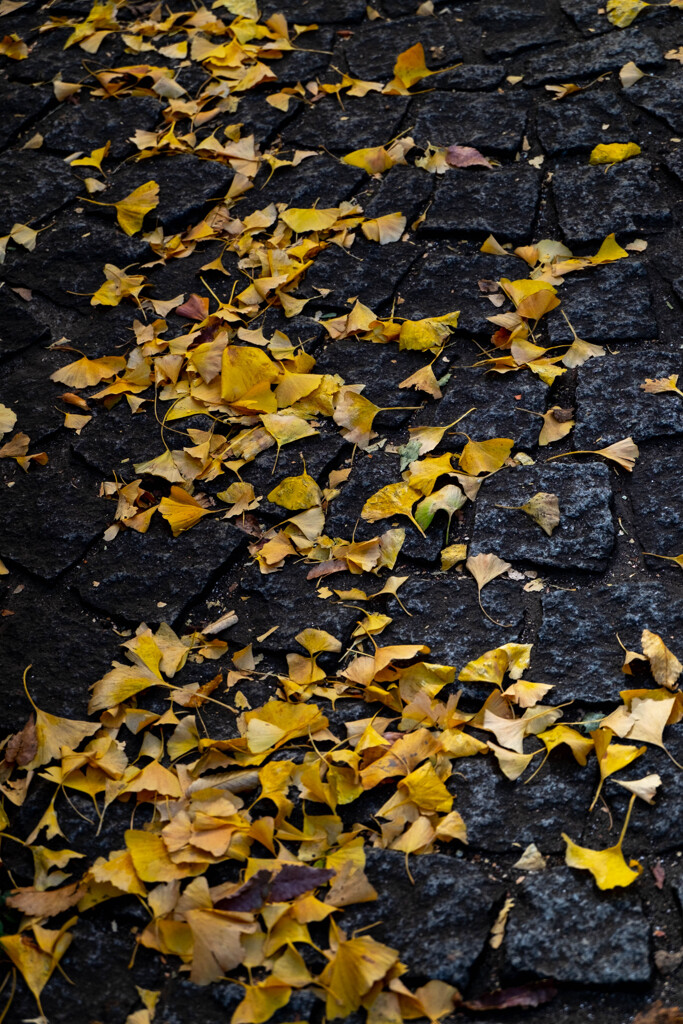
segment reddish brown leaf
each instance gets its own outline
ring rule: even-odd
[[[541,1005],[554,999],[557,994],[557,989],[550,984],[541,982],[540,984],[501,989],[462,1003],[468,1010],[485,1011],[513,1008],[528,1008]]]
[[[483,166],[489,168],[492,166],[488,159],[475,148],[467,146],[452,145],[446,149],[446,161],[450,166],[458,168],[464,168],[472,166]]]

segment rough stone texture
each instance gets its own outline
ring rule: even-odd
[[[486,368],[459,367],[455,365],[452,369],[452,377],[440,402],[414,414],[411,425],[445,425],[453,422],[469,410],[473,409],[465,419],[452,430],[464,430],[468,435],[479,441],[497,437],[511,438],[522,448],[532,447],[538,437],[540,421],[522,410],[527,409],[539,412],[545,412],[547,386],[530,374],[524,373],[500,375],[486,372]],[[437,451],[458,449],[463,443],[463,438],[447,434]]]
[[[45,580],[52,580],[79,559],[104,528],[109,518],[108,504],[98,497],[96,481],[78,465],[70,460],[67,452],[50,446],[48,452],[50,460],[46,466],[32,465],[28,473],[16,475],[14,463],[2,462],[3,485],[0,489],[0,549],[3,558],[16,563]],[[6,485],[13,480],[13,486]]]
[[[407,619],[392,598],[388,603],[389,613],[394,615],[394,621],[382,634],[384,643],[426,643],[430,648],[429,659],[433,662],[455,666],[459,669],[470,660],[497,646],[520,639],[523,617],[523,608],[518,584],[500,580],[492,581],[482,592],[482,603],[486,610],[498,624],[483,616],[478,606],[476,587],[470,576],[453,573],[437,579],[415,573],[399,590],[401,600],[411,614]],[[461,540],[461,537],[451,536],[451,541]]]
[[[434,145],[447,146],[454,144],[473,146],[487,154],[512,156],[518,149],[523,136],[527,113],[525,99],[520,95],[461,95],[457,93],[432,92],[416,98],[411,105],[409,120],[414,126],[411,133],[420,146],[430,142]]]
[[[542,596],[543,619],[528,675],[535,681],[553,683],[553,700],[557,703],[567,700],[603,704],[616,701],[619,691],[633,684],[621,671],[623,652],[616,639],[616,633],[628,649],[639,650],[642,630],[648,629],[659,634],[670,647],[678,647],[683,623],[683,598],[658,582],[631,582],[612,586],[598,585],[570,590],[545,591]]]
[[[609,93],[580,92],[558,101],[551,101],[540,106],[537,113],[537,133],[543,150],[550,155],[590,151],[599,143],[622,142],[630,138],[630,129],[620,98]]]
[[[365,216],[372,218],[399,211],[406,216],[408,228],[416,217],[424,212],[433,194],[434,184],[432,176],[427,176],[419,169],[411,166],[395,165],[383,178],[377,191],[370,200],[363,204]]]
[[[595,268],[591,272],[568,275],[561,291],[561,308],[579,337],[589,341],[611,344],[614,340],[656,339],[658,330],[647,272],[643,266],[631,259]],[[547,319],[549,338],[552,344],[572,341],[572,334],[565,318],[558,309],[550,314]]]
[[[48,332],[48,328],[33,315],[27,303],[15,295],[6,285],[0,288],[0,355],[4,356],[28,347],[44,338]]]
[[[366,874],[378,892],[379,902],[359,905],[345,910],[343,922],[350,932],[377,920],[377,908],[382,907],[381,924],[371,932],[376,940],[392,943],[398,948],[402,959],[410,963],[412,975],[435,978],[460,987],[466,986],[471,971],[484,946],[493,915],[494,903],[501,894],[501,887],[489,880],[481,869],[451,856],[435,854],[428,858],[414,858],[411,867],[414,886],[405,870],[403,854],[386,851],[371,851],[367,857]]]
[[[593,984],[606,986],[645,983],[651,979],[650,940],[647,921],[640,905],[625,895],[597,892],[591,879],[560,866],[528,877],[515,890],[516,903],[507,924],[504,946],[507,964],[513,972],[532,972],[538,976],[572,984]]]
[[[48,89],[44,87],[35,87],[18,83],[12,83],[2,82],[3,102],[3,117],[0,126],[0,146],[5,146],[15,138],[18,133],[28,129],[33,123],[49,106],[52,101],[53,97]]]
[[[353,295],[378,314],[389,304],[400,282],[420,254],[414,243],[407,244],[400,241],[381,246],[377,243],[360,239],[354,244],[352,253],[337,246],[329,246],[315,261],[298,293],[302,296],[312,298],[312,308],[330,308],[348,311],[347,299]],[[322,297],[319,288],[330,291]]]
[[[462,58],[455,25],[453,18],[427,18],[416,17],[404,19],[400,22],[386,22],[378,20],[364,24],[341,49],[352,75],[365,80],[386,82],[392,78],[394,65],[399,54],[419,42],[424,46],[427,67],[442,67],[459,62]]]
[[[626,92],[627,99],[632,103],[661,119],[677,134],[683,133],[683,83],[679,77],[668,78],[648,77],[639,81]]]
[[[610,472],[606,466],[597,464],[563,465],[555,463],[500,471],[483,484],[477,499],[472,541],[469,553],[492,552],[509,561],[528,561],[538,565],[596,571],[604,568],[614,545],[615,528],[610,508],[611,499]],[[501,505],[519,506],[530,500],[538,492],[554,493],[559,499],[560,523],[549,537],[526,513],[497,507]]]
[[[322,142],[328,150],[345,154],[356,149],[386,144],[394,137],[407,108],[408,100],[404,97],[383,95],[374,91],[362,98],[345,97],[343,108],[335,96],[326,97],[304,111],[282,135],[288,145],[304,148],[319,147]]]
[[[234,556],[247,539],[240,530],[222,520],[209,522],[205,519],[175,539],[171,537],[169,527],[157,517],[145,535],[124,529],[111,543],[101,545],[90,555],[78,574],[78,592],[86,603],[101,612],[136,624],[145,620],[148,624],[174,620],[193,598],[199,596],[203,590]]]
[[[459,759],[456,768],[447,785],[456,798],[454,807],[464,818],[468,833],[468,842],[473,848],[493,853],[517,854],[533,841],[545,856],[564,853],[565,845],[561,837],[562,832],[574,833],[580,813],[589,807],[598,782],[598,773],[593,760],[582,769],[565,747],[556,749],[535,777],[531,778],[541,761],[541,756],[536,757],[523,775],[513,783],[505,777],[491,754]],[[476,707],[491,690],[490,684],[468,684],[478,697]],[[506,813],[506,827],[501,829],[501,807],[510,808]],[[529,753],[540,744],[526,740],[525,752]],[[477,736],[480,740],[496,739],[481,731]],[[550,705],[556,702],[552,690],[546,700]]]
[[[557,50],[529,58],[526,68],[525,81],[527,85],[533,86],[549,82],[571,82],[617,70],[629,61],[634,61],[642,70],[659,65],[662,61],[662,52],[655,42],[632,26],[620,32],[612,32],[603,36],[572,45],[561,51]]]
[[[29,223],[34,226],[77,195],[80,187],[79,181],[63,161],[55,157],[44,154],[39,150],[23,150],[5,154],[0,162],[0,194],[9,195],[11,190],[13,197],[11,204],[6,204],[0,214],[0,234],[7,234],[15,223]]]
[[[432,85],[438,89],[452,89],[470,92],[482,89],[491,89],[501,84],[505,76],[505,67],[483,64],[463,64],[451,70],[440,72],[431,78]]]
[[[540,193],[540,173],[534,169],[520,165],[489,170],[481,168],[453,169],[438,182],[435,199],[424,226],[426,231],[440,234],[448,232],[483,235],[495,232],[500,239],[521,242],[530,239]]]
[[[552,189],[564,238],[568,244],[601,240],[609,233],[660,232],[667,224],[670,214],[665,198],[652,178],[650,163],[641,157],[613,166],[606,172],[602,166],[584,166],[558,169],[553,179]]]
[[[615,31],[604,15],[598,12],[598,8],[592,0],[560,0],[560,7],[576,24],[579,29],[588,37],[595,34],[602,34]]]
[[[482,26],[482,47],[485,54],[493,60],[511,56],[531,48],[553,44],[562,41],[564,37],[564,27],[562,23],[548,16],[548,0],[527,0],[522,5],[515,0],[486,0],[478,4],[473,20]]]
[[[622,351],[617,359],[609,356],[591,360],[579,368],[576,398],[576,426],[573,432],[573,447],[582,448],[603,447],[630,435],[637,442],[664,435],[676,435],[683,432],[683,404],[672,400],[677,396],[666,394],[651,394],[642,390],[641,385],[648,378],[655,379],[682,372],[682,358],[680,354],[659,352],[637,353]]]
[[[44,145],[51,149],[68,154],[81,150],[86,139],[92,150],[104,146],[107,141],[112,142],[106,161],[119,160],[139,151],[129,139],[137,129],[152,131],[162,119],[162,102],[150,97],[124,97],[110,99],[104,103],[100,99],[78,104],[63,104],[39,125],[44,138]]]
[[[659,554],[675,556],[683,552],[683,518],[680,513],[683,508],[683,483],[679,469],[680,456],[679,451],[665,453],[646,450],[636,464],[630,490],[636,533],[643,550]],[[667,563],[653,558],[648,564],[653,569],[660,570],[666,567]],[[674,563],[668,563],[673,571],[681,572]],[[673,394],[660,396],[674,399],[679,397]]]
[[[332,207],[351,197],[359,187],[367,182],[367,175],[363,170],[340,162],[330,157],[324,156],[305,160],[297,167],[280,169],[263,191],[256,188],[240,199],[235,208],[237,215],[243,217],[257,209],[262,209],[270,203],[284,202],[293,207],[307,207],[311,206]]]

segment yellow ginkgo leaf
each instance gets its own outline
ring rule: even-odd
[[[405,216],[399,212],[364,221],[362,225],[362,231],[367,239],[378,242],[382,245],[398,241],[404,233],[407,221]]]
[[[24,672],[24,687],[35,714],[35,752],[33,758],[24,766],[28,771],[37,768],[59,758],[62,748],[66,747],[70,750],[75,750],[86,737],[91,736],[99,730],[100,724],[96,722],[88,722],[62,718],[43,711],[36,706],[27,688],[26,680],[29,669]]]
[[[617,463],[631,473],[635,465],[635,461],[640,454],[637,446],[631,437],[630,437],[614,443],[603,449],[597,450],[580,450],[564,453],[550,457],[547,461],[567,456],[567,455],[588,454],[600,455]]]
[[[636,747],[630,745],[613,743],[612,739],[614,734],[611,728],[596,728],[592,733],[600,774],[600,781],[590,808],[592,810],[599,796],[605,779],[625,767],[646,751],[646,746]]]
[[[424,532],[413,516],[412,509],[416,501],[420,499],[421,494],[405,482],[398,482],[386,486],[382,488],[365,501],[361,514],[362,518],[369,522],[374,522],[397,515],[406,515],[422,534]]]
[[[316,208],[303,209],[291,208],[284,211],[281,215],[281,220],[297,234],[312,231],[322,231],[330,229],[338,219],[340,215],[339,208],[320,209]]]
[[[468,440],[460,456],[460,468],[462,472],[472,476],[476,476],[482,473],[493,473],[501,468],[511,453],[514,443],[513,439],[505,438],[495,438],[490,440],[479,442]]]
[[[0,437],[13,429],[17,421],[16,413],[4,404],[0,403]]]
[[[380,174],[393,167],[395,162],[383,146],[378,146],[353,151],[342,157],[342,162],[361,168],[371,175]]]
[[[431,494],[439,477],[450,474],[452,470],[451,460],[453,456],[450,452],[440,456],[411,462],[406,473],[404,473],[404,478],[412,487],[426,497]]]
[[[522,506],[495,505],[499,508],[522,511],[535,521],[547,535],[551,536],[554,530],[560,523],[559,501],[557,495],[546,492],[538,492]]]
[[[320,433],[306,421],[295,415],[282,412],[262,415],[261,420],[266,430],[276,442],[278,455],[282,446]]]
[[[600,851],[582,847],[573,842],[566,834],[562,832],[562,837],[567,845],[565,859],[568,866],[591,872],[598,886],[602,890],[628,886],[639,877],[643,869],[641,864],[637,860],[632,860],[627,864],[621,848],[621,841],[612,847]]]
[[[478,590],[478,600],[481,609],[490,620],[498,625],[504,625],[495,620],[486,612],[481,603],[481,590],[486,584],[511,568],[511,564],[504,561],[494,554],[490,553],[481,553],[467,558],[466,567],[475,580]]]
[[[104,271],[105,281],[93,295],[91,299],[91,305],[100,305],[117,306],[123,298],[131,297],[137,301],[141,290],[147,286],[144,275],[128,275],[122,270],[112,264],[105,264]]]
[[[628,27],[642,10],[651,5],[643,0],[607,0],[606,10],[608,19],[611,23],[620,28]]]
[[[76,388],[82,388],[94,386],[102,381],[113,377],[127,365],[124,357],[114,356],[90,359],[85,356],[51,374],[51,380]]]
[[[641,147],[636,143],[630,142],[626,143],[597,144],[590,154],[589,162],[591,165],[612,164],[622,162],[641,153]]]
[[[279,369],[266,353],[257,348],[248,346],[228,345],[223,349],[222,360],[221,395],[228,403],[243,405],[256,411],[275,412],[277,408],[277,402],[269,387],[279,374]]]
[[[649,659],[651,672],[658,684],[672,690],[676,688],[677,682],[683,670],[683,666],[676,656],[668,649],[661,637],[657,634],[646,629],[642,631],[641,644],[644,655]]]
[[[489,741],[487,745],[494,754],[502,771],[509,780],[514,781],[523,773],[537,752],[528,754],[520,753],[507,749]]]
[[[159,185],[154,181],[149,181],[139,187],[122,200],[114,204],[117,212],[117,219],[120,226],[127,235],[131,236],[142,229],[143,220],[146,214],[157,207],[159,203]]]
[[[108,140],[103,147],[93,150],[89,157],[84,157],[72,160],[70,166],[92,166],[101,171],[102,162],[108,154],[112,143]]]
[[[38,1004],[42,1016],[40,997],[43,989],[69,947],[73,936],[66,930],[75,923],[76,918],[72,918],[60,930],[49,930],[34,923],[33,930],[33,939],[27,930],[17,934],[0,936],[0,945],[7,956],[19,971]]]
[[[364,448],[368,445],[371,439],[376,436],[372,428],[374,418],[380,410],[376,405],[359,393],[352,387],[342,387],[338,394],[334,412],[334,421],[345,430],[344,436],[350,442]]]
[[[675,392],[683,397],[683,392],[677,386],[679,374],[673,374],[668,377],[654,379],[646,378],[645,382],[640,385],[641,389],[648,393],[654,393]]]
[[[314,479],[305,472],[299,476],[285,477],[267,496],[268,501],[272,502],[292,511],[308,509],[322,504],[322,494],[318,485]]]
[[[174,537],[196,525],[204,516],[210,514],[209,510],[205,508],[185,490],[177,486],[171,486],[170,497],[165,497],[160,500],[158,507],[160,513],[171,527]]]

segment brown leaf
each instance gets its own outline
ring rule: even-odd
[[[76,882],[60,888],[44,891],[40,891],[32,887],[26,887],[14,889],[11,895],[7,897],[6,902],[8,906],[29,916],[40,917],[51,917],[61,913],[77,903],[85,891]]]
[[[554,999],[558,992],[550,983],[542,982],[541,983],[499,990],[484,995],[478,998],[466,1001],[462,1005],[471,1010],[486,1012],[499,1009],[516,1008],[528,1008],[542,1005]]]
[[[23,729],[10,737],[5,750],[5,763],[9,765],[13,764],[22,767],[30,763],[36,755],[38,742],[35,726],[35,718],[32,713]]]
[[[489,168],[492,166],[489,160],[480,153],[476,148],[467,146],[452,145],[446,149],[446,161],[450,166],[458,168],[464,168],[472,166],[483,166]]]
[[[683,1012],[677,1007],[665,1007],[659,999],[651,1007],[637,1014],[633,1020],[633,1024],[683,1024]]]

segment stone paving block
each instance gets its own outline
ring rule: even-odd
[[[432,233],[461,232],[467,234],[487,235],[494,232],[499,240],[528,241],[531,235],[539,200],[541,180],[540,172],[527,166],[515,165],[489,170],[478,168],[449,171],[438,183],[434,202],[428,214],[424,230]]]
[[[452,18],[438,16],[433,18],[417,17],[407,18],[394,22],[377,20],[363,24],[343,46],[342,50],[351,74],[360,79],[387,83],[393,77],[394,65],[399,54],[421,41],[424,48],[426,64],[430,69],[448,66],[463,60],[455,24]]]
[[[270,203],[283,202],[292,207],[307,207],[311,206],[332,207],[352,197],[361,186],[367,184],[368,176],[362,169],[348,165],[328,156],[319,156],[304,160],[298,167],[279,170],[262,191],[258,186],[241,198],[235,206],[236,216],[243,217],[258,209],[262,209]]]
[[[160,454],[163,450],[160,427],[151,410],[137,413],[134,418],[127,402],[123,401],[109,409],[94,403],[93,418],[80,435],[74,435],[71,445],[76,454],[93,468],[110,478],[113,470],[130,478],[135,463],[146,461],[156,453]],[[171,450],[188,442],[186,438],[165,434],[165,440]],[[201,417],[202,423],[194,419],[192,426],[198,429],[211,429],[206,417]],[[53,385],[53,397],[59,394],[58,385]]]
[[[387,600],[388,614],[394,615],[394,620],[382,634],[382,644],[423,643],[430,647],[429,661],[461,668],[469,661],[502,644],[520,639],[524,616],[519,584],[504,580],[496,580],[488,584],[482,595],[482,603],[497,624],[485,616],[478,604],[476,586],[470,576],[453,572],[437,578],[415,573],[399,590],[401,600],[411,614],[408,619],[393,599]],[[452,528],[450,541],[462,540]]]
[[[0,289],[0,355],[7,355],[25,348],[46,337],[49,333],[49,328],[33,315],[28,304],[13,293],[6,285]]]
[[[228,191],[234,174],[231,168],[216,161],[204,160],[198,162],[197,157],[185,153],[171,157],[152,158],[138,163],[126,164],[115,176],[112,187],[106,191],[98,194],[103,202],[118,202],[135,189],[153,179],[160,185],[158,207],[148,215],[145,227],[149,224],[161,223],[166,231],[181,230],[199,220],[206,204],[220,202]]]
[[[542,755],[537,756],[519,780],[511,782],[502,773],[492,753],[459,759],[447,787],[456,798],[454,808],[463,816],[467,829],[469,846],[473,849],[496,853],[519,854],[530,843],[535,843],[544,855],[564,853],[565,847],[561,832],[572,832],[580,815],[588,810],[599,779],[594,759],[584,767],[578,766],[572,755],[557,749],[532,780],[532,774],[542,761]],[[478,700],[471,704],[473,710],[481,704],[492,688],[486,684],[465,684],[477,690]],[[540,741],[526,739],[524,746],[525,752],[529,753],[540,746]],[[476,737],[484,742],[495,739],[492,733],[476,732]],[[550,691],[545,704],[555,704],[554,691]],[[501,828],[501,808],[505,808],[505,827]]]
[[[342,925],[349,933],[378,920],[378,910],[381,906],[381,923],[370,932],[374,938],[398,949],[412,975],[434,978],[462,988],[466,985],[475,962],[483,950],[494,915],[494,904],[502,893],[502,885],[490,880],[481,868],[450,855],[438,854],[412,858],[410,867],[414,886],[405,870],[404,855],[393,851],[370,850],[367,854],[366,874],[378,893],[378,901],[347,907],[342,918]]]
[[[601,166],[562,167],[557,170],[552,182],[552,189],[564,238],[568,244],[602,240],[610,231],[618,234],[661,231],[669,222],[671,214],[664,197],[652,176],[650,162],[642,158],[637,158],[610,168],[608,172]]]
[[[436,90],[451,89],[465,91],[475,91],[494,88],[502,83],[505,77],[505,67],[501,65],[475,64],[462,64],[452,70],[436,73],[430,80]]]
[[[508,920],[504,942],[506,966],[517,974],[530,972],[540,977],[553,979],[567,984],[611,986],[649,983],[652,974],[650,930],[638,897],[627,892],[600,893],[589,876],[560,867],[531,874],[515,889],[515,905]]]
[[[525,71],[525,85],[534,86],[549,82],[570,82],[596,76],[609,71],[616,71],[629,61],[633,61],[643,70],[662,64],[662,53],[658,45],[635,27],[623,30],[571,45],[562,50],[556,49],[529,59]]]
[[[49,379],[51,373],[66,362],[63,355],[45,351],[44,346],[38,345],[22,351],[5,367],[0,375],[0,400],[17,414],[16,431],[22,431],[31,437],[31,451],[43,446],[46,440],[64,424],[63,413],[58,407],[58,397],[65,389]]]
[[[560,0],[560,7],[567,16],[571,18],[579,29],[588,37],[609,32],[618,33],[604,15],[600,13],[593,0]]]
[[[528,409],[542,413],[546,408],[547,386],[529,373],[506,374],[502,375],[486,372],[485,368],[461,367],[455,366],[452,370],[453,375],[440,402],[414,414],[411,425],[445,425],[453,422],[474,406],[474,410],[453,430],[463,430],[476,440],[485,440],[495,437],[513,438],[519,447],[531,449],[537,440],[540,427],[539,419],[521,410]],[[463,439],[447,435],[437,451],[459,449]]]
[[[298,98],[294,96],[289,111],[282,111],[264,102],[262,95],[251,95],[247,93],[241,95],[236,113],[223,114],[210,121],[206,128],[206,135],[209,135],[218,128],[242,122],[241,137],[253,134],[257,143],[263,148],[277,133],[283,124],[289,120],[294,112],[298,111],[300,104]],[[221,136],[218,130],[217,135]]]
[[[69,154],[82,150],[86,139],[92,150],[101,147],[109,140],[111,145],[104,167],[109,166],[106,161],[120,160],[139,151],[129,140],[137,129],[152,131],[162,120],[163,103],[151,97],[122,97],[121,99],[95,100],[78,104],[62,104],[39,124],[46,148]]]
[[[683,358],[680,353],[667,353],[656,351],[649,353],[634,353],[623,351],[616,357],[609,356],[591,360],[579,368],[576,396],[576,426],[571,436],[572,446],[581,449],[599,448],[631,435],[637,442],[660,436],[683,434],[683,403],[669,400],[674,396],[666,394],[650,394],[642,390],[641,385],[648,378],[655,379],[683,372]]]
[[[663,161],[668,170],[677,178],[679,182],[683,183],[683,151],[678,147],[672,151],[667,152],[663,154]]]
[[[81,186],[79,181],[64,161],[56,157],[44,154],[39,150],[21,150],[4,153],[0,165],[0,196],[12,195],[12,204],[5,204],[0,214],[0,234],[7,234],[15,223],[28,223],[32,225],[53,213],[76,196]]]
[[[110,511],[105,501],[97,496],[97,479],[70,458],[68,452],[53,445],[47,445],[49,460],[46,466],[32,465],[27,474],[10,460],[3,461],[0,495],[0,557],[16,563],[42,579],[53,580],[86,553],[88,546],[101,534],[109,519]],[[37,449],[34,445],[30,447],[31,454]],[[12,488],[6,485],[13,481]]]
[[[29,689],[41,708],[53,714],[80,719],[86,718],[89,686],[110,668],[111,660],[120,656],[121,638],[108,626],[83,609],[77,598],[65,590],[56,602],[53,592],[31,580],[5,599],[2,606],[12,613],[3,618],[0,648],[0,669],[3,681],[3,726],[9,731],[22,728],[30,711],[22,683],[22,677],[29,660],[33,664],[28,679]]]
[[[647,273],[643,265],[631,258],[593,269],[589,272],[568,275],[560,289],[561,307],[579,337],[589,341],[611,344],[615,340],[655,339],[659,332]],[[565,318],[558,310],[550,313],[547,319],[548,335],[552,344],[572,341],[572,334]]]
[[[284,130],[283,138],[287,146],[303,148],[319,148],[322,144],[327,150],[344,154],[357,149],[387,144],[395,136],[408,105],[407,97],[383,95],[374,91],[361,98],[345,97],[343,108],[336,96],[326,97],[303,111],[301,115]]]
[[[445,311],[460,310],[458,328],[468,332],[491,334],[497,329],[486,319],[502,310],[495,307],[478,287],[478,280],[496,280],[510,271],[514,264],[499,257],[480,253],[477,243],[454,245],[449,241],[440,241],[430,244],[423,258],[415,263],[398,290],[404,300],[401,308],[402,314],[415,319],[440,315]]]
[[[295,49],[289,52],[283,51],[282,56],[277,62],[277,75],[279,84],[295,86],[297,82],[308,82],[325,74],[330,62],[335,39],[334,30],[329,27],[323,27],[315,31],[307,31],[296,43],[302,49]],[[270,106],[263,102],[263,98],[259,96],[258,103],[261,108]],[[298,18],[298,9],[295,13],[295,18]]]
[[[525,0],[524,4],[516,0],[483,0],[475,9],[473,20],[482,26],[482,47],[485,54],[494,61],[515,55],[527,49],[544,47],[561,41],[565,38],[566,28],[562,21],[554,17],[546,0]]]
[[[629,102],[634,104],[661,119],[677,134],[683,133],[683,82],[679,76],[669,78],[655,77],[647,77],[638,82],[627,91],[625,95]]]
[[[4,147],[21,131],[29,128],[31,123],[49,107],[54,98],[51,90],[44,86],[40,87],[19,83],[2,82],[3,102],[3,114],[0,126],[0,145]]]
[[[599,585],[572,590],[545,590],[542,595],[543,618],[527,675],[535,681],[554,684],[553,703],[568,700],[613,707],[620,690],[633,686],[631,678],[622,674],[623,652],[616,638],[617,633],[627,649],[640,650],[641,631],[648,629],[659,634],[671,649],[680,651],[683,622],[683,600],[677,592],[659,583],[630,582],[613,586]]]
[[[363,203],[365,216],[369,218],[380,216],[397,211],[403,213],[406,218],[409,227],[417,216],[424,212],[432,196],[434,189],[433,176],[424,173],[421,169],[409,166],[396,165],[383,175],[379,188],[370,200]]]
[[[468,553],[493,552],[510,562],[527,561],[535,564],[559,568],[597,571],[605,568],[614,544],[615,530],[611,509],[610,472],[606,465],[585,463],[578,465],[552,463],[502,470],[484,482],[477,497],[472,542]],[[501,505],[519,506],[530,500],[538,492],[554,493],[559,499],[560,523],[549,537],[525,512],[497,507]]]
[[[397,287],[401,280],[420,256],[420,250],[412,243],[397,242],[381,246],[374,242],[367,242],[362,238],[357,238],[350,252],[335,245],[330,246],[318,256],[297,291],[297,296],[312,298],[311,310],[318,308],[333,308],[348,311],[347,299],[356,297],[378,314],[386,307],[390,306]],[[326,290],[328,294],[322,295],[317,288]]]
[[[204,520],[175,539],[171,537],[169,526],[156,515],[145,535],[124,529],[111,543],[101,543],[88,557],[78,574],[77,589],[82,599],[90,606],[116,619],[135,624],[145,621],[149,624],[165,621],[172,623],[193,598],[198,597],[211,581],[246,544],[246,535],[236,527],[220,519]]]
[[[76,213],[70,210],[62,215],[55,224],[41,233],[39,242],[33,252],[15,249],[0,270],[3,277],[13,285],[27,287],[47,297],[61,306],[90,307],[90,297],[104,281],[103,267],[108,261],[121,268],[142,260],[144,254],[149,252],[148,244],[138,237],[128,237],[121,231],[113,231],[110,223],[97,216]]]
[[[366,9],[365,0],[335,0],[335,4],[330,4],[328,0],[297,0],[294,13],[302,25],[314,22],[322,24],[331,24],[350,21],[359,21],[365,17]],[[282,0],[268,0],[261,6],[262,16],[264,20],[283,9]]]
[[[413,101],[408,116],[408,121],[414,126],[410,132],[418,145],[432,144],[442,146],[454,144],[474,146],[487,154],[498,154],[512,156],[520,147],[527,117],[526,102],[523,94],[503,95],[463,95],[438,91],[419,96]]]
[[[633,511],[636,534],[641,547],[646,551],[673,556],[683,553],[683,478],[680,471],[681,455],[679,446],[671,444],[668,451],[660,452],[645,450],[637,462],[629,490]],[[657,571],[667,568],[667,563],[658,559],[646,560],[649,567]],[[673,563],[668,563],[674,572],[681,572]],[[677,399],[678,395],[672,394],[659,397]]]
[[[683,832],[683,772],[670,760],[665,751],[650,745],[638,766],[643,768],[642,775],[646,773],[657,773],[662,781],[659,797],[652,807],[639,800],[639,806],[634,807],[627,834],[626,857],[634,856],[638,859],[680,849]],[[617,833],[626,815],[630,796],[615,780],[621,776],[614,776],[606,783],[605,794],[614,818],[614,827]],[[664,741],[668,749],[680,765],[683,755],[682,728],[679,724],[665,728]],[[581,840],[581,844],[598,848],[605,845],[604,836],[596,836],[599,824],[592,815],[587,821]]]
[[[609,93],[580,92],[560,101],[550,101],[539,106],[537,112],[537,133],[543,150],[550,155],[590,151],[599,143],[623,142],[631,139],[631,130],[619,97]]]

